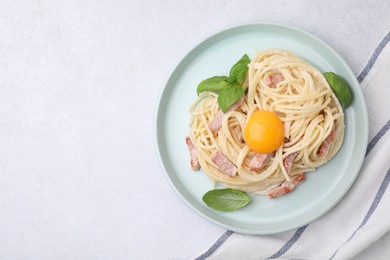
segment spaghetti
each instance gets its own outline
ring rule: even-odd
[[[190,133],[189,137],[197,151],[197,158],[203,171],[214,181],[228,187],[257,194],[266,194],[271,188],[286,182],[291,182],[297,176],[307,172],[311,172],[331,159],[341,147],[344,135],[344,114],[339,102],[322,74],[310,64],[300,57],[288,51],[277,49],[269,49],[256,55],[250,62],[246,78],[242,85],[245,90],[245,95],[224,113],[220,110],[217,101],[218,95],[212,92],[203,92],[191,106]],[[267,160],[263,160],[264,165],[254,170],[251,164],[260,155],[250,149],[244,137],[245,129],[250,118],[256,111],[270,111],[279,117],[284,126],[284,142],[275,152],[269,154]],[[219,156],[226,156],[219,161],[230,161],[236,168],[236,174],[227,174],[215,158],[217,152]],[[215,121],[219,116],[221,121],[219,127],[215,128]]]

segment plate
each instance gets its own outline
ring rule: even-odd
[[[248,234],[271,234],[285,231],[305,225],[326,213],[341,200],[353,183],[358,174],[364,158],[368,139],[368,119],[366,106],[362,92],[354,74],[344,60],[328,45],[316,37],[302,30],[285,25],[269,23],[255,23],[242,25],[226,29],[207,38],[192,49],[177,65],[168,79],[162,91],[157,108],[155,123],[155,137],[159,158],[164,172],[170,184],[183,201],[202,217],[222,227],[236,232]],[[306,181],[290,193],[276,199],[270,200],[264,196],[250,195],[253,201],[242,209],[231,212],[221,212],[208,208],[201,199],[204,193],[213,188],[213,182],[201,171],[195,172],[190,169],[189,154],[184,138],[189,132],[189,107],[196,98],[196,89],[199,82],[214,75],[228,75],[231,66],[245,53],[254,58],[254,50],[262,51],[269,48],[279,48],[291,51],[301,56],[321,71],[332,71],[342,76],[350,84],[353,94],[353,101],[351,106],[345,110],[345,139],[340,151],[330,162],[311,173],[306,174]]]

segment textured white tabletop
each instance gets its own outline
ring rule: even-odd
[[[179,199],[169,185],[159,164],[154,143],[153,125],[158,96],[175,64],[199,41],[219,30],[240,23],[260,21],[284,23],[308,31],[330,44],[349,64],[356,75],[362,70],[375,48],[390,29],[390,5],[388,1],[283,1],[250,0],[246,1],[119,1],[54,1],[36,0],[28,1],[2,0],[0,6],[0,144],[0,259],[188,259],[208,249],[225,231],[201,218]],[[389,240],[383,239],[374,250],[380,250]]]

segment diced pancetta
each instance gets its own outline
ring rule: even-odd
[[[216,114],[213,120],[209,123],[209,127],[213,133],[217,133],[220,129],[222,126],[222,121],[224,117],[224,113],[220,109]],[[242,97],[232,105],[226,112],[237,110],[242,104],[244,100],[244,98]]]
[[[286,181],[284,182],[280,185],[274,186],[270,186],[266,191],[266,195],[270,198],[272,199],[273,198],[279,197],[288,193],[292,191],[299,183],[303,182],[305,178],[304,175],[305,174],[298,174],[293,176],[292,175],[290,182]]]
[[[209,127],[213,133],[215,133],[219,131],[219,130],[222,126],[222,122],[224,115],[224,113],[220,110],[219,110],[212,121],[210,122]]]
[[[219,151],[216,151],[212,154],[211,159],[223,172],[230,176],[235,176],[237,173],[237,168],[224,154]]]
[[[200,165],[198,159],[198,154],[197,149],[193,143],[192,142],[189,136],[186,136],[186,141],[190,154],[190,162],[192,170],[197,171],[200,169]]]
[[[334,143],[335,131],[335,127],[333,127],[333,128],[329,135],[323,142],[320,147],[318,151],[318,156],[322,159],[326,158],[326,157],[328,154],[333,143]]]
[[[300,152],[295,152],[289,155],[284,159],[283,164],[287,173],[289,173],[289,171],[290,171],[294,160],[297,156],[299,153]]]
[[[270,74],[269,74],[264,77],[263,80],[264,84],[270,87],[275,88],[277,84],[285,80],[284,76],[279,72],[275,72]]]
[[[257,153],[253,158],[250,163],[249,167],[251,170],[260,171],[264,168],[264,167],[271,159],[274,153],[262,154]]]

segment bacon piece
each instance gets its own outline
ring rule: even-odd
[[[285,80],[284,76],[279,72],[275,72],[275,73],[270,74],[264,77],[263,80],[264,84],[272,88],[275,88],[277,84]]]
[[[270,199],[282,196],[292,191],[295,187],[293,184],[289,183],[283,183],[283,185],[280,185],[275,188],[272,189],[267,191],[267,195]]]
[[[219,131],[219,130],[222,126],[222,122],[224,115],[224,113],[220,110],[219,110],[212,121],[210,122],[209,127],[211,130],[211,131],[215,133]]]
[[[222,122],[224,115],[225,114],[221,111],[223,110],[219,110],[212,121],[209,123],[209,127],[213,133],[217,133],[220,129],[222,126]],[[226,112],[233,111],[235,110],[243,104],[244,98],[242,97],[237,101],[230,107],[228,109]]]
[[[282,196],[292,191],[297,185],[305,180],[305,178],[304,174],[298,174],[291,177],[291,181],[290,182],[286,181],[281,184],[282,185],[271,186],[266,190],[266,194],[270,199]]]
[[[290,183],[291,181],[295,186],[300,183],[304,181],[305,179],[305,178],[304,174],[297,174],[295,175],[290,178],[291,179]]]
[[[276,73],[272,75],[271,76],[271,82],[275,85],[285,80],[284,76],[280,73]]]
[[[332,130],[326,139],[323,142],[320,147],[318,151],[318,154],[321,159],[324,159],[328,154],[332,144],[333,144],[335,135],[335,128],[334,126]]]
[[[274,153],[262,154],[257,153],[253,158],[250,163],[249,167],[251,170],[260,171],[264,168],[264,167],[271,159]]]
[[[297,156],[299,153],[300,152],[295,152],[289,155],[284,159],[283,164],[287,173],[291,170],[292,164],[294,160]]]
[[[186,141],[190,154],[190,162],[192,170],[197,171],[200,169],[200,165],[198,160],[198,156],[197,149],[193,143],[192,142],[189,136],[187,136],[185,137]]]
[[[222,171],[224,171],[227,175],[231,176],[235,176],[237,173],[237,168],[224,154],[219,151],[216,151],[212,154],[211,159]]]

